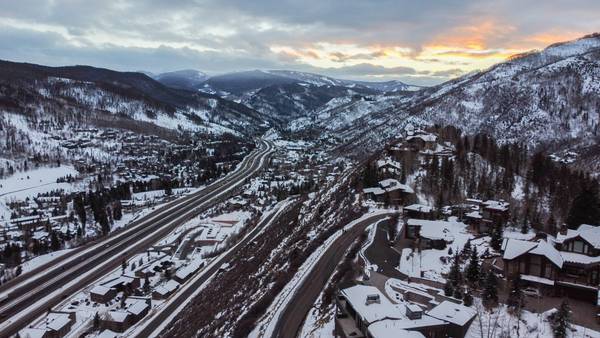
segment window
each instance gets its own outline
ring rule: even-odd
[[[584,251],[583,252],[584,247],[584,243],[581,241],[575,241],[573,244],[573,250],[574,252],[583,253]]]

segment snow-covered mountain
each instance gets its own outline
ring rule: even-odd
[[[406,91],[410,91],[422,89],[424,87],[411,85],[397,80],[384,81],[380,82],[362,81],[358,81],[334,78],[322,75],[304,72],[284,70],[270,70],[269,73],[291,78],[306,83],[312,84],[318,86],[337,86],[353,88],[360,87],[370,89],[384,93],[391,92]]]
[[[191,90],[196,90],[203,83],[208,79],[208,75],[200,71],[188,69],[189,70],[182,70],[170,72],[163,73],[156,75],[151,76],[151,77],[165,85],[170,87]]]
[[[246,106],[212,95],[167,87],[144,74],[131,72],[118,72],[106,69],[83,66],[61,67],[48,67],[31,64],[0,61],[0,111],[24,115],[30,118],[43,119],[61,119],[74,124],[99,125],[140,130],[151,128],[150,125],[168,130],[186,130],[216,134],[227,132],[237,134],[252,134],[260,132],[268,126],[268,118]]]
[[[336,102],[354,101],[363,98],[368,100],[370,96],[394,92],[403,92],[421,89],[421,87],[408,85],[398,81],[374,82],[343,80],[317,74],[286,70],[255,70],[229,73],[208,78],[204,82],[191,84],[185,72],[176,72],[171,79],[159,76],[154,77],[159,81],[168,86],[193,90],[216,95],[243,104],[268,116],[283,126],[295,119],[313,120],[315,115],[320,115],[323,110],[328,110]]]
[[[400,130],[406,123],[454,125],[470,133],[487,132],[502,142],[522,142],[531,147],[543,147],[551,150],[577,145],[580,149],[587,147],[596,152],[600,106],[600,35],[594,34],[576,40],[552,45],[543,50],[517,55],[506,61],[481,72],[472,73],[440,85],[419,91],[410,96],[398,96],[392,99],[382,100],[372,106],[372,111],[356,120],[350,130],[338,131],[346,133],[346,137],[354,140],[354,144],[371,147],[397,135]]]

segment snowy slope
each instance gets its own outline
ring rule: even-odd
[[[541,146],[555,148],[577,145],[579,147],[596,145],[600,106],[600,35],[590,35],[574,41],[553,45],[541,51],[516,56],[507,61],[477,73],[472,73],[440,85],[416,92],[411,96],[397,96],[392,99],[382,100],[372,106],[372,111],[354,122],[353,130],[348,132],[348,137],[354,139],[355,145],[369,147],[383,144],[387,139],[397,136],[399,129],[410,120],[414,123],[454,125],[470,133],[483,132],[489,133],[502,142],[522,142],[532,147]]]

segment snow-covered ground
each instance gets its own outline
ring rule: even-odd
[[[386,214],[390,212],[384,209],[379,211],[365,214],[359,218],[345,225],[343,229],[339,230],[328,238],[323,244],[312,253],[300,267],[292,279],[277,296],[267,310],[265,314],[257,324],[255,328],[249,336],[253,338],[262,337],[271,337],[276,326],[279,318],[296,291],[301,285],[325,252],[344,232],[366,219],[378,214]]]
[[[62,165],[55,167],[41,167],[26,171],[18,172],[6,178],[0,180],[0,220],[6,220],[10,219],[10,209],[6,207],[6,203],[34,198],[39,194],[61,189],[67,192],[73,191],[78,189],[78,185],[70,183],[57,183],[57,179],[63,177],[70,175],[77,178],[78,173],[72,166]]]
[[[398,270],[409,276],[426,278],[435,281],[444,282],[445,280],[442,275],[449,272],[450,264],[442,262],[442,257],[447,257],[448,260],[452,255],[449,252],[449,248],[452,248],[452,253],[460,252],[469,239],[474,237],[467,229],[467,225],[461,222],[456,221],[456,217],[450,217],[448,221],[439,221],[439,232],[444,232],[444,229],[447,229],[447,233],[453,237],[454,241],[447,246],[445,250],[429,249],[418,252],[414,252],[409,248],[403,248]]]

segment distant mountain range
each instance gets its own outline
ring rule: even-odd
[[[398,81],[374,82],[343,80],[317,74],[285,70],[255,70],[231,73],[208,77],[201,81],[205,74],[192,71],[183,71],[161,74],[152,76],[158,81],[168,86],[212,94],[241,103],[270,117],[277,125],[282,126],[297,118],[308,117],[328,108],[327,104],[334,99],[346,98],[350,99],[392,93],[399,93],[421,89],[422,87],[414,86]]]
[[[42,117],[59,117],[68,121],[75,118],[86,123],[106,123],[107,119],[127,122],[120,125],[130,125],[136,121],[172,130],[186,129],[210,133],[233,133],[241,135],[258,135],[270,127],[300,132],[312,130],[326,137],[340,138],[350,142],[348,149],[359,152],[381,146],[408,124],[426,125],[431,124],[454,125],[470,133],[487,132],[502,142],[520,142],[532,147],[555,151],[577,150],[579,158],[597,162],[600,169],[598,140],[600,116],[600,35],[594,34],[572,41],[552,45],[543,50],[522,54],[482,71],[469,74],[436,86],[425,88],[411,86],[398,81],[370,82],[343,80],[315,74],[284,70],[250,71],[211,76],[194,70],[185,70],[155,75],[136,72],[120,72],[87,66],[49,67],[31,64],[0,61],[0,111]]]

